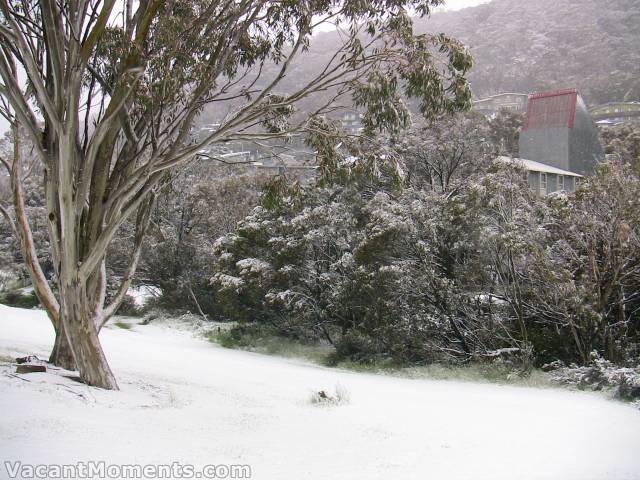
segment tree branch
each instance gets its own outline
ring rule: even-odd
[[[59,321],[59,305],[52,291],[39,263],[31,229],[29,224],[24,203],[24,197],[19,173],[21,161],[19,133],[19,124],[15,123],[13,127],[14,131],[14,158],[12,167],[11,182],[17,226],[25,257],[25,262],[31,277],[34,289],[38,297],[56,328]]]

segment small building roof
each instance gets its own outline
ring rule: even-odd
[[[595,122],[597,126],[598,125],[608,126],[617,125],[624,123],[624,122],[620,120],[604,119],[603,120],[599,120]]]
[[[542,163],[531,160],[516,158],[505,156],[499,156],[497,160],[509,163],[515,163],[530,171],[554,174],[558,175],[582,178],[582,175],[555,167]]]
[[[562,127],[569,128],[573,128],[575,119],[577,99],[577,89],[568,89],[530,94],[528,98],[528,103],[523,130],[546,128],[557,128]]]

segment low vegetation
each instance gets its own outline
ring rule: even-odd
[[[0,303],[14,307],[23,308],[32,308],[40,306],[40,302],[33,291],[26,291],[23,289],[18,289],[2,292],[0,290]]]
[[[227,348],[241,349],[266,354],[307,360],[324,365],[333,351],[331,346],[317,342],[302,341],[298,339],[288,338],[282,335],[281,332],[267,325],[259,324],[242,324],[230,328],[211,331],[206,335],[209,340]]]
[[[118,321],[114,322],[114,324],[117,328],[128,330],[132,328],[131,324],[123,321]]]

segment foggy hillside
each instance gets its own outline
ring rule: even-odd
[[[417,32],[442,32],[458,38],[468,45],[475,59],[475,65],[469,76],[475,98],[480,98],[503,92],[519,92],[526,93],[551,89],[576,87],[590,106],[617,100],[640,100],[640,0],[531,0],[494,0],[490,3],[455,11],[434,13],[430,18],[417,19],[414,26]],[[291,65],[289,73],[279,86],[281,93],[291,92],[308,81],[317,70],[329,60],[329,54],[339,48],[339,37],[334,33],[321,33],[315,37],[308,52]],[[200,119],[200,123],[217,121],[223,113],[209,107]],[[302,100],[299,106],[303,111],[319,107],[322,99],[317,97]],[[277,69],[273,66],[265,68],[265,79],[275,76]]]
[[[636,100],[640,98],[640,65],[638,54],[640,47],[640,1],[636,0],[535,0],[531,1],[513,0],[494,0],[487,4],[454,12],[435,13],[430,19],[417,20],[415,28],[419,31],[444,32],[463,40],[470,48],[477,64],[469,77],[476,97],[507,91],[526,92],[555,88],[577,87],[591,105],[616,100]]]

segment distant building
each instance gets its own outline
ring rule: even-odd
[[[259,171],[264,172],[270,175],[282,175],[286,174],[295,178],[303,184],[310,184],[318,176],[319,166],[294,164],[288,165],[284,163],[266,164],[262,162],[255,162],[251,165]]]
[[[528,99],[528,94],[518,93],[502,93],[478,100],[473,102],[473,108],[487,116],[494,116],[502,110],[505,110],[516,113],[525,113],[526,111]]]
[[[612,102],[591,108],[589,111],[595,122],[600,125],[610,125],[623,123],[632,119],[640,119],[640,102]]]
[[[542,163],[525,159],[502,156],[497,160],[518,165],[525,169],[527,173],[527,181],[532,190],[542,196],[552,193],[562,191],[570,193],[574,192],[582,176],[573,172],[561,169]]]
[[[350,135],[356,135],[362,132],[363,128],[362,115],[356,111],[350,110],[343,114],[340,118],[340,122],[344,131]]]
[[[538,163],[580,176],[591,172],[597,162],[604,159],[604,154],[599,140],[597,128],[584,102],[575,89],[562,90],[531,94],[528,98],[528,103],[524,126],[520,135],[519,150],[521,158]],[[556,190],[547,182],[548,193]]]

